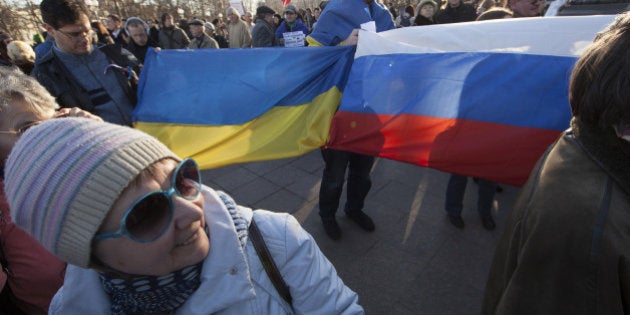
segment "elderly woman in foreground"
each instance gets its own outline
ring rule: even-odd
[[[13,219],[51,252],[69,264],[63,286],[54,297],[49,311],[54,314],[243,314],[360,314],[364,311],[357,303],[357,295],[346,287],[313,239],[291,215],[251,209],[239,206],[226,194],[202,185],[199,170],[194,160],[180,158],[153,137],[131,128],[79,118],[66,118],[47,121],[29,129],[16,144],[7,160],[5,176],[7,197],[13,211]],[[257,254],[254,242],[257,230],[272,257]],[[275,262],[279,273],[270,272],[260,261]]]

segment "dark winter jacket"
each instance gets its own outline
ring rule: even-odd
[[[70,71],[60,60],[53,47],[42,59],[36,61],[36,65],[31,74],[41,84],[56,98],[58,104],[62,107],[78,107],[94,114],[95,107],[110,100],[107,99],[91,97],[89,93],[82,87],[79,80],[74,77]],[[139,65],[136,58],[129,52],[116,44],[111,44],[98,48],[108,59],[110,63],[115,64],[125,69],[131,65],[136,74],[139,72]],[[130,79],[128,74],[118,71],[113,71],[120,86],[124,94],[132,105],[136,105],[136,88],[137,82],[133,75]]]
[[[472,5],[468,4],[462,2],[458,7],[454,8],[448,5],[447,5],[445,9],[439,11],[435,19],[437,24],[441,24],[454,23],[464,22],[475,21],[477,16],[476,13],[476,9]]]
[[[507,221],[505,228],[497,246],[486,289],[482,314],[623,314],[629,311],[630,297],[630,143],[617,137],[611,126],[606,132],[572,123],[572,130],[565,132],[548,150],[538,163],[532,173]]]

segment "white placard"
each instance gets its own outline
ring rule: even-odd
[[[301,31],[297,31],[293,32],[287,32],[283,33],[284,42],[284,46],[287,47],[302,47],[304,46],[305,34]]]
[[[375,32],[376,34],[376,26],[374,21],[368,21],[370,22],[362,23],[360,26],[362,30],[370,31],[371,32]]]
[[[244,15],[245,11],[244,10],[243,4],[241,0],[230,0],[230,6],[235,8],[239,13],[240,15]]]

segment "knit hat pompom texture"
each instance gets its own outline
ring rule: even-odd
[[[158,140],[140,131],[127,127],[81,118],[60,118],[50,120],[28,129],[19,139],[12,150],[5,165],[5,191],[15,223],[24,229],[52,253],[66,262],[85,268],[89,267],[92,239],[109,211],[122,192],[139,173],[153,163],[166,158],[180,159]]]

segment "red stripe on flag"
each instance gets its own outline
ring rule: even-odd
[[[499,182],[520,186],[526,181],[535,163],[548,147],[560,135],[561,131],[527,127],[522,127],[468,120],[448,119],[404,114],[390,115],[365,114],[341,111],[336,113],[331,127],[330,142],[329,146],[333,148],[373,155],[433,168],[452,173],[480,177]]]

